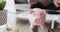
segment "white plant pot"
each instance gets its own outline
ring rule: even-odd
[[[7,23],[7,10],[0,10],[0,25],[3,25]]]

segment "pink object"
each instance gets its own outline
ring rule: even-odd
[[[32,5],[38,2],[38,0],[28,0],[28,2],[31,6]]]
[[[33,29],[35,25],[39,25],[43,30],[45,28],[45,24],[46,18],[46,14],[45,10],[37,8],[35,8],[29,11],[29,18],[30,24],[30,28]]]

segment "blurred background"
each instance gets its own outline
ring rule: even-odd
[[[23,12],[26,12],[29,11],[30,8],[30,5],[28,4],[27,0],[15,0],[16,13],[18,16],[21,16],[22,15],[22,17],[21,18],[16,18],[17,20],[16,22],[19,29],[20,29],[20,32],[31,32],[30,28],[29,28],[29,21],[22,19],[21,18],[27,18],[27,17],[23,17],[27,15],[27,13],[24,14]],[[38,27],[39,28],[39,32],[48,32],[48,28],[44,30],[41,30],[40,27]],[[60,31],[60,29],[57,29],[58,30],[58,32]],[[23,15],[25,15],[23,16]],[[48,26],[50,26],[48,25]],[[21,14],[22,13],[22,14]]]
[[[15,3],[27,3],[27,0],[15,0]]]
[[[30,6],[27,2],[27,0],[15,0],[16,14],[18,15],[29,10],[30,8],[29,9]],[[30,28],[29,27],[29,21],[27,21],[23,19],[22,20],[17,18],[15,19],[17,19],[16,23],[17,21],[17,26],[20,30],[20,32],[31,32]]]
[[[30,6],[27,2],[27,0],[15,0],[15,4],[17,13],[18,14],[25,11],[27,11],[31,8],[29,8]]]

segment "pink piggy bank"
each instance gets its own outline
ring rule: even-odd
[[[45,24],[46,18],[46,14],[45,10],[37,8],[33,8],[35,9],[31,9],[29,12],[29,17],[30,25],[30,29],[33,29],[35,26],[36,25],[40,26],[42,29],[46,28]]]

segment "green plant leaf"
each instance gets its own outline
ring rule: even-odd
[[[6,1],[2,1],[0,4],[0,10],[3,10],[6,4]]]

